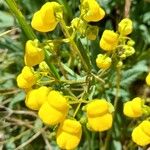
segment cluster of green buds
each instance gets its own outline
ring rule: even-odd
[[[129,35],[132,31],[133,27],[132,25],[132,21],[128,18],[124,18],[126,19],[121,20],[118,25],[118,29],[115,33],[113,30],[105,30],[103,33],[99,43],[101,48],[107,53],[101,54],[100,54],[97,56],[96,63],[98,67],[98,68],[102,69],[106,69],[110,68],[111,64],[117,65],[115,66],[118,67],[122,67],[123,63],[123,60],[132,55],[135,53],[135,49],[133,48],[134,44],[134,41],[129,37],[126,36]]]

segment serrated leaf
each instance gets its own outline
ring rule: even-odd
[[[132,81],[134,81],[143,73],[148,71],[148,68],[146,64],[146,61],[142,61],[140,62],[134,66],[133,67],[133,68],[127,70],[122,72],[122,74],[121,87],[126,88],[130,85],[132,85],[130,84],[134,82]]]

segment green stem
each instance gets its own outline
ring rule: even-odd
[[[10,9],[14,14],[22,28],[22,29],[27,37],[27,38],[32,40],[36,38],[36,36],[33,31],[32,29],[27,23],[23,15],[17,6],[16,2],[13,0],[5,0],[8,5]]]
[[[45,52],[45,60],[50,69],[51,74],[59,80],[60,78],[60,76],[55,66],[51,63],[50,64],[48,52],[46,50]]]
[[[120,68],[117,68],[117,75],[116,82],[116,86],[117,90],[116,88],[116,94],[114,102],[114,110],[115,110],[112,117],[113,117],[113,121],[114,120],[116,113],[116,111],[118,103],[120,90],[120,81],[121,79]],[[113,130],[112,129],[108,131],[105,142],[104,149],[105,150],[107,150],[110,143],[109,144],[112,133]]]
[[[82,55],[76,44],[72,38],[67,28],[65,21],[62,19],[60,20],[60,24],[62,28],[62,30],[63,30],[66,37],[67,38],[70,40],[71,49],[73,50],[73,54],[76,53],[78,54],[82,62],[83,66],[85,69],[85,70],[89,72],[90,70],[90,68],[86,63],[83,56]]]
[[[81,105],[81,102],[80,102],[77,107],[73,115],[73,117],[74,119],[79,110]]]

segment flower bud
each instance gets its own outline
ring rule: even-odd
[[[141,123],[135,128],[134,129],[132,133],[132,139],[137,145],[141,146],[145,146],[149,144],[150,144],[150,121],[146,120]]]
[[[98,68],[103,69],[108,69],[110,66],[112,62],[111,58],[105,55],[99,54],[96,59],[96,63],[98,67]]]
[[[42,71],[47,71],[45,72],[49,71],[49,67],[45,61],[42,61],[39,65],[39,69]]]
[[[124,47],[123,45],[124,53],[126,56],[127,57],[133,55],[135,53],[135,49],[133,47],[126,45]]]
[[[127,43],[128,46],[134,46],[135,44],[135,40],[134,42],[131,38]]]
[[[22,69],[22,71],[17,77],[17,83],[19,88],[28,89],[32,87],[36,82],[36,78],[30,67],[26,66]]]
[[[123,62],[121,61],[119,61],[116,66],[118,68],[122,68],[123,66]]]
[[[69,106],[66,99],[60,92],[56,91],[52,90],[54,91],[50,91],[50,93],[48,95],[48,99],[41,107],[38,113],[39,116],[44,123],[50,125],[54,125],[59,123],[63,121],[65,118],[68,112]]]
[[[66,149],[68,150],[75,149],[78,145],[80,141],[82,133],[82,129],[81,125],[78,121],[74,120],[66,119],[67,120],[63,120],[65,121],[61,123],[59,127],[57,132],[56,139],[58,146],[62,149]]]
[[[86,28],[87,30],[87,25],[83,20],[76,17],[77,18],[74,18],[71,22],[71,26],[77,30],[75,31],[78,31],[81,35],[85,36]]]
[[[42,105],[48,98],[48,94],[50,90],[48,87],[44,86],[40,87],[41,88],[31,90],[27,93],[25,102],[27,107],[33,110],[39,110]]]
[[[83,2],[81,6],[81,15],[83,15],[83,18],[88,22],[95,22],[99,21],[104,18],[105,14],[105,12],[100,6],[97,2],[96,0],[83,0]]]
[[[74,28],[78,29],[79,25],[80,25],[80,21],[83,21],[79,19],[81,18],[75,17],[77,18],[74,18],[71,22],[71,26]]]
[[[102,36],[100,40],[100,46],[103,50],[107,51],[111,51],[115,49],[118,43],[118,34],[113,31],[109,30],[105,30],[102,35]]]
[[[148,75],[146,77],[146,83],[149,87],[150,85],[150,73],[148,73]]]
[[[133,26],[132,28],[132,21],[128,18],[126,18],[122,20],[121,21],[118,25],[118,31],[123,35],[127,35],[131,33],[132,31]]]
[[[59,6],[61,5],[56,2],[48,2],[46,3],[42,6],[40,10],[35,13],[32,19],[32,22],[31,23],[32,27],[38,31],[42,32],[46,32],[54,30],[57,24],[58,24],[58,20],[57,22],[55,14],[55,10],[57,7],[61,7]]]
[[[111,112],[108,110],[110,110],[109,107],[110,107],[109,103],[104,99],[97,99],[92,102],[90,102],[87,106],[87,110],[88,124],[91,129],[95,131],[99,131],[99,132],[107,130],[111,128],[113,119],[112,116]],[[112,109],[111,107],[111,111]],[[112,107],[112,105],[111,106]]]
[[[98,34],[99,29],[98,28],[97,26],[88,26],[86,30],[86,35],[89,40],[95,40]]]
[[[40,63],[44,60],[44,50],[43,50],[39,48],[38,49],[37,41],[28,40],[26,43],[25,50],[25,58],[24,56],[25,63],[26,65],[31,67],[36,65]]]
[[[124,104],[124,108],[123,111],[126,116],[134,118],[142,116],[143,113],[142,108],[142,99],[138,97],[135,98],[131,101],[129,101]]]

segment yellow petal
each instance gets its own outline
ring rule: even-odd
[[[67,100],[60,92],[56,91],[53,90],[52,92],[51,90],[48,96],[48,103],[53,107],[56,109],[60,110],[61,111],[67,111],[68,109],[68,105]]]
[[[137,145],[141,146],[145,146],[149,144],[150,144],[150,136],[149,136],[143,132],[141,128],[138,126],[133,130],[132,135],[132,139]]]
[[[100,40],[100,46],[103,50],[110,51],[115,49],[118,43],[118,34],[113,31],[109,30],[105,30],[102,35],[101,39]]]
[[[81,124],[78,121],[74,120],[73,120],[68,119],[64,120],[64,122],[62,122],[58,129],[57,133],[56,138],[57,143],[60,148],[69,150],[74,149],[77,147],[79,143],[81,138],[82,132]]]
[[[146,77],[146,82],[149,87],[150,85],[150,73],[148,73],[148,75]]]
[[[38,93],[37,89],[32,89],[34,90],[31,90],[27,93],[25,103],[27,107],[33,110],[38,110],[40,108],[38,104],[38,99],[37,95]]]
[[[132,31],[132,27],[133,29],[132,25],[133,27],[132,22],[129,18],[124,18],[124,20],[123,18],[119,24],[118,23],[118,28],[119,32],[123,35],[127,35],[131,33]]]
[[[106,113],[106,114],[101,116],[95,117],[88,117],[88,123],[90,127],[92,130],[101,132],[109,129],[112,127],[112,122],[113,118],[112,120],[112,114],[108,113]]]
[[[94,1],[88,0],[84,0],[83,3],[83,5],[86,5],[83,7],[88,7],[86,8],[85,9],[88,10],[84,16],[82,17],[88,22],[95,22],[99,21],[104,18],[105,14],[105,12],[99,5],[95,0]],[[82,10],[85,11],[84,9]],[[82,12],[81,13],[82,15]]]
[[[150,121],[146,120],[144,120],[139,126],[143,131],[143,133],[144,131],[146,135],[147,134],[150,138]]]
[[[41,107],[38,113],[39,116],[42,121],[46,124],[50,125],[54,125],[59,123],[63,121],[65,118],[67,114],[67,112],[59,111],[51,106],[52,105],[48,105],[50,104],[46,101]]]
[[[109,110],[109,106],[107,101],[103,99],[97,99],[91,102],[87,105],[87,115],[90,117],[99,116],[104,114],[108,112]]]

